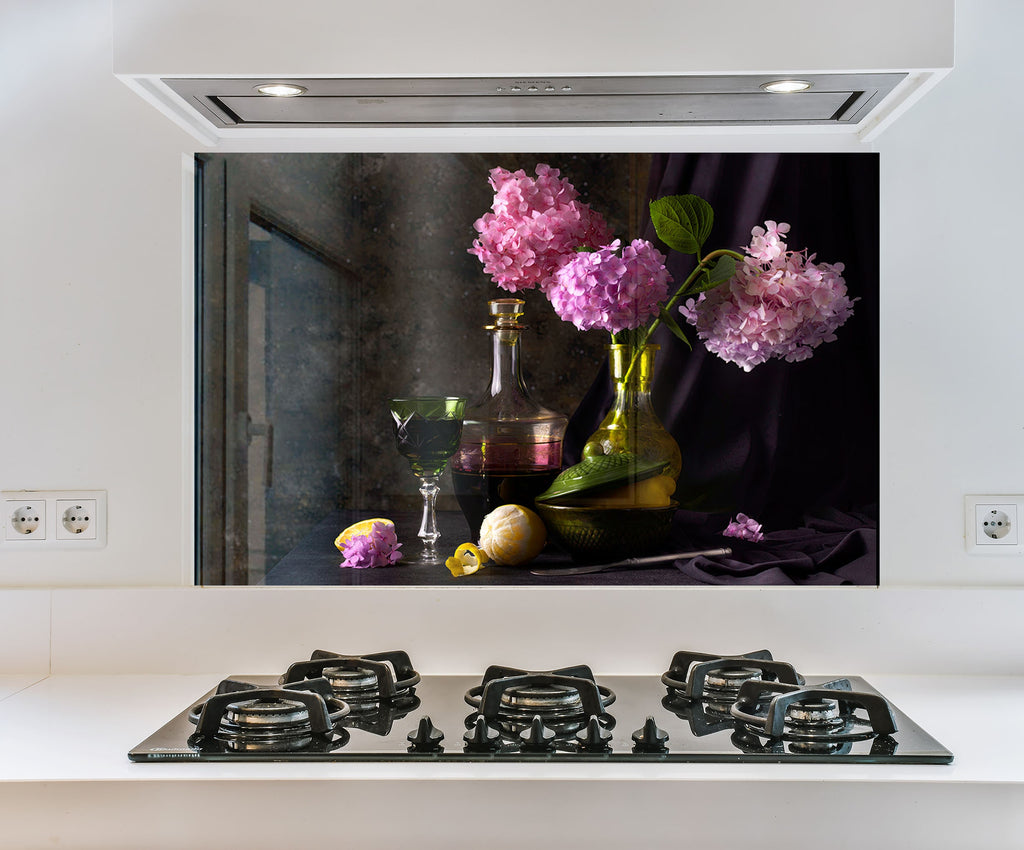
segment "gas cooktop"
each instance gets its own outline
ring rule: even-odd
[[[676,653],[663,676],[597,676],[585,665],[540,672],[492,665],[481,676],[419,676],[405,651],[350,656],[319,650],[278,676],[232,676],[179,714],[127,754],[132,761],[210,760],[316,761],[547,761],[949,763],[954,756],[861,677],[803,677],[791,664],[774,660],[767,649],[733,657],[686,651]]]

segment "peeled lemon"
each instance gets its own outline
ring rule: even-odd
[[[456,550],[454,555],[446,560],[445,565],[454,577],[459,577],[475,573],[489,560],[486,553],[472,543],[463,543]]]
[[[344,546],[353,538],[360,536],[365,536],[370,534],[375,523],[381,523],[388,528],[394,529],[394,523],[390,519],[382,518],[371,518],[356,523],[348,527],[338,535],[335,541],[335,545],[339,551],[344,551]]]
[[[540,517],[531,510],[519,505],[504,505],[497,508],[486,516],[481,524],[479,545],[485,552],[489,558],[499,564],[513,566],[525,563],[534,559],[544,547],[547,538],[546,529]]]

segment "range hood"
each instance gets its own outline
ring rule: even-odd
[[[857,124],[907,77],[907,73],[810,75],[795,82],[770,76],[554,77],[366,79],[310,79],[302,78],[244,79],[166,78],[163,83],[217,128],[405,127],[541,125],[550,126],[584,126]],[[775,83],[807,85],[800,92],[778,93],[761,88]],[[270,82],[295,87],[279,97],[260,93]]]
[[[548,129],[580,134],[620,127],[635,137],[651,130],[663,141],[693,133],[843,133],[868,141],[950,70],[953,57],[953,0],[860,0],[846,8],[813,0],[778,0],[768,12],[761,1],[636,3],[627,10],[610,0],[520,0],[508,20],[465,0],[426,4],[405,0],[365,5],[322,0],[294,0],[282,7],[265,0],[114,0],[114,73],[144,98],[208,145],[241,139],[358,138],[360,133],[443,131],[456,135],[484,130],[495,136]],[[798,80],[801,92],[775,93],[768,84]],[[289,97],[261,93],[266,84],[287,84]]]

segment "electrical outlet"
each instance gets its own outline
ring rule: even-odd
[[[1010,545],[1015,545],[1017,541],[1017,516],[1016,505],[1006,504],[976,505],[976,524],[980,525],[975,534],[980,530],[981,536],[978,540],[979,544]]]
[[[24,499],[5,499],[3,503],[4,507],[4,539],[8,541],[42,541],[46,539],[46,500]]]
[[[55,513],[57,520],[55,536],[57,540],[95,540],[97,533],[97,499],[56,499]]]
[[[1019,530],[1019,524],[1024,518],[1024,495],[1005,495],[1001,496],[965,496],[965,540],[967,551],[971,554],[1000,555],[1024,555],[1024,537]]]
[[[4,533],[0,538],[0,544],[6,547],[40,549],[68,549],[103,548],[106,544],[107,497],[105,491],[32,491],[0,491],[0,505],[3,511]]]

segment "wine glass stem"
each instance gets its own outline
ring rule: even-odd
[[[441,536],[437,526],[435,507],[436,498],[439,491],[438,476],[423,476],[419,490],[423,498],[423,512],[418,536],[421,540],[423,545],[423,560],[437,560],[436,542]]]

